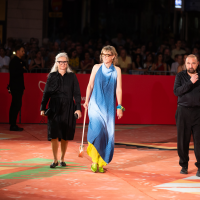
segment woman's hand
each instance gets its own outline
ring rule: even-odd
[[[78,115],[78,119],[82,117],[81,111],[80,110],[76,110],[74,114],[76,113]]]
[[[40,115],[43,116],[45,116],[45,113],[44,115],[45,111],[41,111]]]
[[[123,115],[123,111],[121,109],[117,109],[117,114],[119,120]]]
[[[84,108],[87,109],[88,109],[88,102],[85,102],[83,105]]]

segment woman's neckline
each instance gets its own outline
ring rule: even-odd
[[[58,69],[58,73],[63,77],[67,72],[67,69],[64,74],[61,74]]]
[[[107,69],[111,69],[110,68],[113,64],[112,62],[111,64],[108,68],[105,64],[106,63],[103,63]]]

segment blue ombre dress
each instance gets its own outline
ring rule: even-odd
[[[93,89],[88,108],[89,122],[88,132],[87,136],[88,142],[92,144],[96,149],[100,155],[103,160],[108,164],[112,160],[114,151],[114,135],[115,125],[116,103],[116,94],[117,76],[117,72],[113,64],[107,69],[104,63],[102,65],[97,72],[95,78],[94,85]]]

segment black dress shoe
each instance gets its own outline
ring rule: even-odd
[[[66,163],[64,162],[60,162],[60,166],[64,167],[65,165],[66,167]]]
[[[10,127],[10,131],[23,131],[24,129],[19,127],[16,125],[11,125]]]
[[[56,163],[53,162],[50,166],[50,168],[56,168],[54,167],[58,166],[58,162]]]
[[[196,174],[197,177],[200,177],[200,170],[199,168]]]
[[[188,174],[188,169],[186,167],[182,167],[181,172],[180,170],[180,174]]]

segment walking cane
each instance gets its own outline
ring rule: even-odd
[[[84,155],[84,147],[83,143],[84,137],[85,123],[86,120],[87,108],[85,108],[84,116],[83,129],[82,138],[82,142],[79,148],[79,152],[78,157],[83,157]]]

